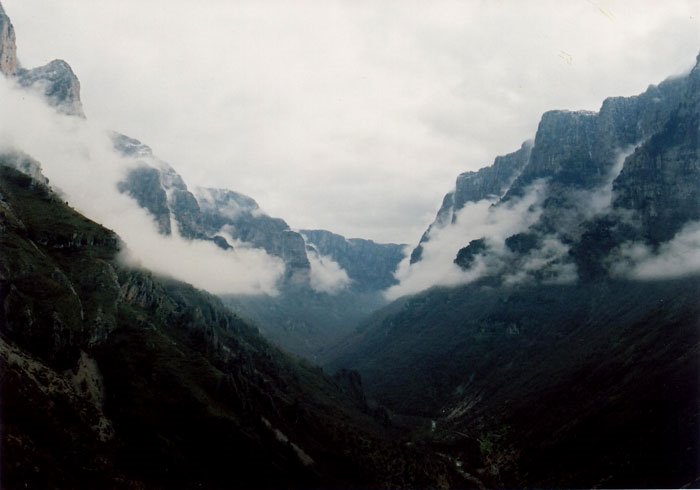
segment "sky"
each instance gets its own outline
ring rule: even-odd
[[[494,156],[516,150],[524,140],[534,137],[541,113],[551,109],[598,109],[605,96],[638,94],[651,84],[691,69],[700,48],[700,1],[434,1],[300,1],[68,0],[2,0],[16,30],[19,61],[28,68],[59,58],[69,62],[81,81],[83,107],[92,124],[140,139],[179,171],[190,186],[226,187],[252,196],[268,214],[284,218],[294,229],[323,228],[349,236],[386,242],[417,243],[459,173],[492,164]]]

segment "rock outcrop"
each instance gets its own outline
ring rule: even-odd
[[[133,138],[117,133],[111,133],[114,148],[124,156],[135,160],[136,164],[118,185],[119,191],[127,194],[136,200],[139,206],[147,210],[155,220],[159,233],[169,235],[174,232],[173,225],[177,225],[177,231],[180,236],[189,239],[211,240],[225,248],[231,246],[220,241],[224,238],[207,233],[203,226],[202,215],[197,199],[189,190],[183,179],[170,165],[154,156],[150,147]]]
[[[68,63],[62,60],[54,60],[41,67],[29,69],[21,67],[17,57],[17,51],[14,27],[0,3],[0,72],[3,76],[14,78],[22,87],[34,89],[44,96],[48,103],[53,106],[61,113],[81,117],[85,117],[80,96],[80,82]]]
[[[46,186],[49,184],[49,179],[45,177],[42,171],[41,164],[36,160],[22,152],[18,151],[5,152],[0,154],[0,160],[4,166],[8,166],[14,168],[19,171],[30,176],[34,181]]]
[[[0,3],[0,73],[6,76],[14,76],[19,66],[16,53],[16,42],[14,28],[9,18],[5,13],[4,9]]]
[[[80,82],[67,62],[56,59],[41,67],[30,69],[20,68],[16,73],[17,80],[20,85],[38,90],[52,106],[56,107],[59,112],[69,115],[85,117],[80,96]]]
[[[431,233],[447,226],[455,226],[455,213],[467,203],[492,198],[494,206],[506,206],[524,196],[538,181],[545,185],[539,218],[526,232],[528,245],[522,254],[524,242],[514,239],[505,245],[516,258],[541,248],[546,239],[553,239],[571,253],[559,256],[558,265],[578,269],[583,278],[608,273],[604,258],[626,241],[641,241],[653,246],[669,240],[688,223],[700,219],[700,147],[698,140],[700,113],[700,69],[697,64],[687,76],[670,78],[634,97],[614,97],[605,100],[599,112],[554,110],[542,115],[534,140],[513,154],[497,158],[492,167],[460,175],[455,191],[446,196],[435,221],[426,232],[411,256],[412,264],[421,259],[422,247],[430,238]],[[459,262],[463,267],[473,262],[463,259],[471,247],[464,247]],[[506,267],[511,270],[524,267],[525,263],[516,259]]]
[[[310,266],[303,238],[298,232],[293,231],[283,219],[271,217],[264,213],[252,198],[230,190],[223,189],[200,188],[195,191],[202,210],[202,220],[204,228],[208,233],[217,233],[223,230],[235,239],[250,243],[257,247],[265,250],[268,254],[281,258],[287,266],[287,277],[302,281],[306,280]]]
[[[350,286],[359,291],[376,291],[385,289],[395,284],[396,280],[393,275],[404,256],[405,245],[399,244],[382,244],[369,240],[354,238],[348,239],[340,235],[324,230],[300,230],[307,243],[313,246],[321,255],[329,257],[340,265],[347,273],[352,282]]]
[[[501,198],[528,163],[533,142],[525,142],[519,150],[507,155],[497,157],[492,166],[483,168],[475,172],[466,172],[458,176],[456,181],[455,190],[447,194],[444,198],[435,220],[423,234],[418,245],[413,249],[410,259],[411,265],[421,260],[424,243],[430,240],[430,232],[455,223],[456,213],[462,209],[466,203],[479,201],[485,199],[497,199]]]

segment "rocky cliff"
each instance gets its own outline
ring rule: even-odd
[[[16,42],[14,28],[9,18],[0,3],[0,73],[6,76],[13,76],[16,72],[18,68],[18,64],[16,52]]]
[[[309,261],[306,255],[304,240],[300,234],[292,230],[284,220],[271,217],[264,213],[252,198],[226,189],[215,189],[199,188],[197,192],[197,199],[201,203],[203,211],[202,216],[204,227],[209,232],[217,232],[223,229],[235,239],[250,243],[257,247],[265,250],[268,254],[279,257],[287,264],[287,272],[289,277],[297,281],[308,281]]]
[[[74,116],[85,117],[80,96],[80,83],[69,64],[62,60],[54,60],[43,66],[31,69],[19,68],[15,74],[20,85],[38,90],[52,106],[56,107],[59,112]]]
[[[529,192],[537,182],[543,187],[538,219],[525,232],[506,238],[505,245],[514,256],[499,258],[508,262],[507,270],[517,270],[528,266],[527,261],[517,259],[543,251],[544,242],[556,240],[561,251],[556,266],[576,268],[584,279],[597,274],[606,274],[610,265],[605,260],[626,242],[639,241],[654,246],[669,240],[687,224],[700,218],[700,173],[698,166],[699,69],[697,65],[686,76],[671,78],[634,97],[605,99],[599,112],[555,110],[545,113],[540,122],[534,140],[513,154],[498,158],[491,167],[459,176],[455,191],[447,195],[435,221],[426,232],[412,255],[412,264],[421,259],[422,248],[434,233],[448,226],[459,227],[454,215],[467,203],[491,198],[495,208],[506,208]],[[458,263],[467,271],[471,266],[470,250],[466,243],[455,247],[455,256],[460,252]],[[504,245],[491,243],[497,250]],[[479,252],[488,257],[488,249]]]
[[[456,213],[462,209],[466,203],[480,201],[484,199],[500,199],[528,163],[532,146],[532,142],[525,142],[516,152],[496,158],[492,166],[483,168],[476,172],[466,172],[458,176],[455,185],[455,190],[445,196],[436,218],[422,236],[419,243],[411,253],[410,262],[415,263],[421,260],[424,242],[429,241],[431,232],[455,223]]]
[[[17,51],[14,27],[0,4],[0,72],[5,76],[14,78],[21,86],[35,90],[42,94],[50,105],[56,107],[59,112],[84,118],[84,114],[80,97],[80,82],[67,62],[60,60],[54,60],[44,66],[31,69],[21,67],[17,57]]]
[[[405,245],[397,244],[382,244],[369,240],[353,238],[349,239],[326,230],[300,230],[307,243],[315,248],[321,255],[329,257],[340,265],[347,273],[352,282],[351,286],[360,291],[376,291],[385,289],[395,284],[396,280],[393,275],[404,256]]]
[[[252,198],[226,189],[196,189],[194,194],[190,191],[181,176],[167,163],[155,157],[150,147],[133,138],[113,132],[113,141],[115,149],[125,156],[133,159],[138,163],[119,184],[120,191],[128,194],[153,216],[160,232],[167,235],[172,234],[171,220],[178,225],[178,232],[183,238],[213,240],[225,249],[231,246],[220,233],[224,233],[233,239],[245,242],[283,260],[287,268],[287,277],[296,281],[308,280],[309,261],[306,255],[304,241],[300,234],[291,230],[284,220],[266,215]]]

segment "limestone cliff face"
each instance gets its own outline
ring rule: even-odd
[[[412,255],[412,263],[420,260],[422,244],[429,240],[432,229],[454,225],[454,213],[468,201],[482,199],[495,192],[501,183],[501,199],[495,199],[496,207],[522,197],[535,182],[545,182],[544,197],[539,218],[526,233],[508,239],[506,245],[515,255],[524,255],[541,246],[546,237],[554,238],[570,251],[570,257],[562,256],[563,263],[572,260],[583,278],[605,273],[603,263],[607,254],[626,241],[642,241],[654,246],[670,239],[689,222],[700,219],[700,80],[700,69],[697,65],[688,75],[669,79],[634,97],[614,97],[605,100],[599,112],[558,110],[545,113],[542,117],[532,144],[501,160],[497,159],[492,167],[459,176],[455,192],[446,195],[436,220],[426,232]],[[509,182],[498,176],[499,165],[505,165],[513,177]],[[471,262],[464,259],[471,248],[464,244],[459,264],[468,269]],[[524,264],[513,263],[514,269]]]
[[[57,108],[59,112],[69,115],[85,117],[80,96],[80,82],[68,63],[62,60],[54,60],[43,66],[30,69],[22,68],[18,60],[14,27],[0,4],[0,71],[4,76],[14,78],[21,86],[39,91],[46,99],[49,104]]]
[[[152,149],[138,140],[116,132],[112,132],[110,136],[115,149],[120,153],[125,156],[137,158],[149,158],[153,157]]]
[[[287,266],[287,272],[291,275],[308,273],[310,266],[306,253],[305,245],[302,235],[290,229],[284,220],[266,215],[252,198],[236,192],[224,189],[199,188],[196,192],[198,201],[202,210],[202,220],[203,226],[207,233],[217,233],[224,228],[233,238],[250,243],[257,247],[264,249],[268,254],[281,258]]]
[[[235,239],[243,241],[265,250],[268,254],[281,258],[287,266],[289,277],[307,274],[310,266],[306,254],[304,241],[300,234],[291,230],[284,220],[266,215],[252,198],[229,190],[221,189],[198,189],[196,196],[189,190],[184,180],[170,165],[155,157],[150,147],[133,138],[115,132],[112,136],[115,149],[125,156],[137,161],[138,165],[127,173],[123,181],[119,183],[119,190],[135,199],[139,205],[152,215],[161,234],[168,235],[174,232],[171,225],[176,223],[178,233],[185,238],[191,239],[210,240],[225,249],[232,247],[220,233],[223,229]]]
[[[62,60],[53,60],[46,65],[31,69],[19,69],[16,73],[17,79],[21,86],[37,88],[44,95],[49,103],[62,113],[81,117],[85,117],[80,96],[80,82],[68,63]]]
[[[666,80],[657,86],[651,86],[642,94],[632,97],[612,97],[604,101],[599,112],[558,110],[545,113],[540,121],[529,161],[508,191],[506,199],[521,195],[529,185],[537,179],[546,178],[551,183],[568,190],[593,188],[606,182],[615,163],[616,155],[620,150],[640,144],[663,129],[669,119],[687,97],[689,84],[693,76]]]
[[[446,195],[434,221],[422,236],[418,245],[412,252],[410,261],[412,264],[418,262],[422,257],[423,244],[429,240],[431,231],[454,223],[456,213],[463,208],[466,203],[478,201],[489,198],[499,199],[508,190],[514,180],[528,163],[532,146],[532,142],[525,142],[519,150],[508,155],[496,157],[493,165],[481,169],[475,172],[466,172],[458,176],[456,181],[455,190]]]
[[[16,72],[18,68],[18,64],[16,52],[16,42],[14,28],[9,18],[0,3],[0,73],[6,76],[13,76]]]
[[[698,137],[700,117],[697,111],[690,112],[680,111],[673,115],[663,130],[653,136],[629,158],[614,185],[615,199],[614,204],[615,208],[634,210],[639,218],[643,235],[653,243],[658,243],[671,239],[687,221],[700,219],[700,141]]]
[[[614,183],[614,204],[615,209],[634,210],[640,221],[642,233],[650,242],[657,243],[668,240],[689,221],[700,219],[700,54],[698,62],[687,78],[669,82],[663,88],[667,99],[679,99],[666,110],[670,113],[664,118],[655,119],[654,124],[661,127],[654,133],[626,161],[620,174]]]
[[[111,133],[114,148],[124,156],[132,158],[138,162],[137,166],[129,171],[124,179],[118,185],[120,192],[128,194],[136,200],[138,204],[152,215],[161,234],[168,235],[172,233],[172,222],[176,223],[180,236],[191,239],[214,239],[206,234],[202,226],[202,217],[197,200],[187,187],[181,176],[168,164],[154,157],[151,148],[137,140],[118,133]]]
[[[352,287],[357,290],[362,291],[382,290],[394,285],[396,281],[393,274],[404,255],[405,245],[397,244],[382,244],[369,240],[352,238],[348,239],[340,235],[324,230],[300,230],[301,234],[305,237],[307,243],[313,246],[321,255],[328,256],[340,265],[347,273],[352,282]]]
[[[136,200],[139,206],[147,210],[153,217],[157,225],[159,233],[166,235],[171,235],[170,210],[168,206],[167,197],[166,193],[162,186],[160,178],[160,173],[157,169],[145,166],[141,166],[130,171],[127,175],[125,179],[118,184],[119,192],[126,193]]]

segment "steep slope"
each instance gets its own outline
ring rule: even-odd
[[[627,239],[645,238],[656,244],[670,239],[690,220],[696,220],[700,209],[697,130],[700,99],[700,69],[697,64],[688,75],[669,79],[656,86],[651,86],[641,95],[627,98],[617,97],[606,99],[598,113],[582,111],[551,111],[543,114],[534,140],[513,154],[497,158],[494,164],[475,173],[464,174],[458,178],[456,191],[447,195],[435,221],[425,233],[412,255],[412,263],[419,262],[426,243],[444,228],[456,225],[456,214],[467,203],[474,203],[493,195],[492,203],[502,207],[524,196],[537,182],[546,184],[546,194],[541,206],[541,214],[529,231],[532,245],[541,246],[545,238],[555,238],[567,247],[579,243],[585,233],[594,233],[602,227],[629,230],[619,236],[607,253]],[[575,265],[586,268],[586,264],[577,261]]]
[[[16,41],[14,28],[9,18],[0,3],[0,73],[6,76],[11,76],[16,73],[18,66],[16,51]]]
[[[296,232],[284,220],[267,215],[251,197],[227,189],[197,188],[190,191],[182,178],[170,165],[154,156],[150,147],[133,138],[114,133],[113,138],[115,149],[138,163],[119,184],[119,190],[129,195],[152,215],[161,234],[169,235],[175,232],[188,239],[213,241],[222,248],[241,246],[258,248],[285,262],[285,274],[278,286],[279,294],[275,296],[260,295],[252,296],[223,295],[226,305],[259,327],[266,337],[290,352],[315,360],[322,359],[326,348],[347,335],[357,324],[386,303],[380,291],[394,283],[393,273],[403,256],[403,245],[378,244],[368,240],[350,239],[322,230]],[[317,274],[323,274],[324,259],[337,262],[342,274],[348,274],[348,286],[326,289],[314,282]]]
[[[300,234],[292,230],[284,220],[271,217],[264,213],[252,198],[229,190],[198,188],[197,193],[197,198],[202,208],[202,220],[205,230],[209,233],[215,233],[224,229],[235,239],[249,243],[258,248],[262,248],[271,255],[281,258],[287,266],[287,277],[295,282],[307,282],[310,265],[306,254],[304,240]]]
[[[700,424],[700,282],[698,277],[645,283],[636,281],[594,283],[584,286],[526,286],[499,289],[474,285],[453,289],[438,289],[397,303],[363,327],[344,354],[330,366],[358,368],[369,396],[398,412],[425,416],[437,421],[431,439],[446,451],[472,464],[479,459],[484,470],[506,486],[562,487],[673,487],[685,485],[700,476],[700,446],[697,436]]]
[[[455,190],[447,194],[444,198],[435,220],[423,234],[418,245],[412,251],[410,259],[411,264],[421,261],[423,250],[423,245],[430,240],[430,235],[433,231],[455,223],[457,212],[463,209],[466,203],[479,201],[491,198],[500,198],[510,187],[513,182],[528,163],[532,146],[531,142],[525,142],[518,151],[504,156],[497,157],[492,166],[483,168],[476,172],[466,172],[458,176],[455,185]]]
[[[156,488],[305,487],[337,485],[443,486],[456,481],[439,459],[388,440],[388,432],[359,410],[356,399],[317,369],[289,358],[265,342],[256,331],[226,310],[217,299],[182,283],[155,278],[148,272],[122,266],[117,258],[122,245],[117,235],[76,213],[41,183],[7,165],[0,165],[0,350],[2,465],[2,488],[100,488],[117,487]]]
[[[429,437],[451,454],[470,462],[480,458],[483,469],[504,486],[567,487],[672,487],[693,484],[700,475],[700,376],[700,272],[698,268],[700,197],[700,58],[689,74],[667,80],[636,97],[607,99],[598,113],[555,111],[544,114],[524,166],[500,197],[488,199],[486,207],[466,206],[455,220],[451,197],[422,245],[427,249],[447,230],[454,236],[472,236],[465,242],[443,240],[441,247],[453,246],[454,261],[463,274],[461,287],[434,289],[394,302],[367,322],[337,350],[329,367],[357,368],[370,395],[394,410],[432,418],[437,424]],[[481,226],[471,233],[459,218],[486,208],[487,222],[501,216],[522,227],[518,233],[506,234],[495,226]],[[535,186],[540,194],[523,209],[517,205]],[[426,266],[424,256],[411,267]]]

